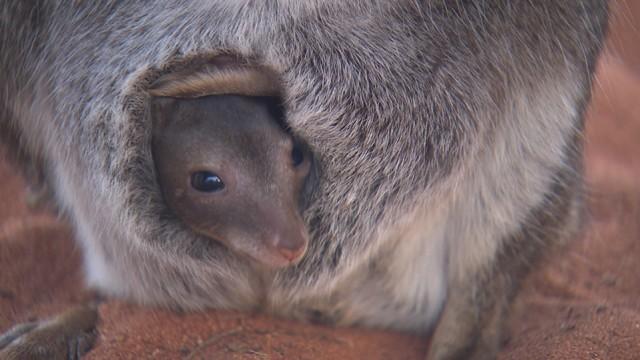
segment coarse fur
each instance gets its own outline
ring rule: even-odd
[[[496,0],[478,2],[430,0],[422,1],[165,1],[150,6],[144,2],[10,1],[0,4],[0,125],[15,153],[34,160],[74,225],[84,250],[88,283],[108,294],[142,302],[189,309],[215,308],[260,309],[290,317],[347,325],[362,325],[418,332],[435,331],[429,358],[493,358],[498,348],[501,326],[510,300],[521,279],[546,246],[566,240],[578,228],[581,191],[581,134],[592,74],[606,26],[607,0],[541,2]],[[155,80],[201,67],[229,54],[256,64],[277,76],[288,128],[309,146],[317,167],[305,192],[303,217],[310,233],[310,245],[302,261],[288,269],[256,273],[246,259],[202,238],[167,213],[155,176],[151,152],[150,91]]]

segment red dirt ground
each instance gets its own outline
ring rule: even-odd
[[[590,218],[583,234],[572,242],[567,251],[553,256],[527,279],[515,305],[510,327],[510,338],[499,359],[640,359],[640,185],[640,0],[617,1],[608,50],[600,63],[587,125],[586,170],[590,191],[588,203]],[[260,315],[218,311],[182,314],[110,300],[100,305],[99,341],[88,359],[191,359],[202,358],[249,359],[422,359],[428,346],[428,339],[403,334],[359,329],[338,329],[302,324]],[[24,201],[24,183],[6,163],[0,154],[0,299],[0,332],[21,321],[52,315],[91,296],[83,287],[79,249],[74,244],[69,226],[48,211],[28,209]]]

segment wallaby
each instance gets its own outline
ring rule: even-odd
[[[191,99],[158,98],[152,104],[152,117],[154,124],[152,148],[159,181],[168,207],[193,230],[267,267],[285,267],[302,258],[308,242],[308,235],[299,210],[299,196],[310,168],[310,158],[277,123],[278,105],[268,98],[256,98],[231,95],[218,95]]]
[[[347,326],[357,325],[433,334],[428,359],[492,359],[497,355],[509,304],[520,282],[544,250],[571,237],[581,225],[583,115],[607,23],[607,0],[549,1],[311,1],[161,1],[151,6],[146,2],[6,1],[0,5],[0,105],[2,136],[20,163],[36,167],[60,206],[72,220],[84,252],[88,285],[107,295],[185,309],[257,309],[299,319]],[[314,165],[299,193],[299,211],[308,235],[306,250],[295,251],[288,263],[262,256],[267,245],[280,242],[255,239],[256,251],[208,238],[188,211],[181,216],[162,185],[175,175],[157,172],[165,155],[153,152],[152,102],[159,97],[197,98],[216,95],[271,96],[276,93],[287,132],[307,149]],[[257,260],[278,265],[256,267]],[[272,205],[283,211],[292,204]]]

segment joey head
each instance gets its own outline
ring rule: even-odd
[[[304,254],[308,241],[308,234],[299,211],[299,196],[310,169],[310,155],[278,124],[279,108],[273,98],[220,95],[191,99],[155,98],[152,104],[152,116],[154,123],[152,148],[159,181],[166,203],[176,216],[196,232],[221,243],[233,251],[267,267],[278,268],[297,262]]]

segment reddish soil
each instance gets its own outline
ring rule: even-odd
[[[590,217],[583,234],[574,240],[566,251],[554,255],[527,279],[515,305],[510,325],[510,338],[499,359],[640,359],[640,239],[640,29],[640,0],[616,1],[609,47],[599,66],[587,124],[585,165],[590,192],[588,202]],[[100,305],[99,340],[89,359],[185,359],[208,358],[241,359],[422,359],[428,346],[428,339],[405,334],[359,329],[338,329],[302,324],[260,315],[218,311],[182,314],[110,300]],[[0,332],[21,321],[52,315],[91,296],[83,287],[80,252],[74,243],[69,226],[46,210],[30,210],[25,204],[24,182],[0,155],[0,314]]]

